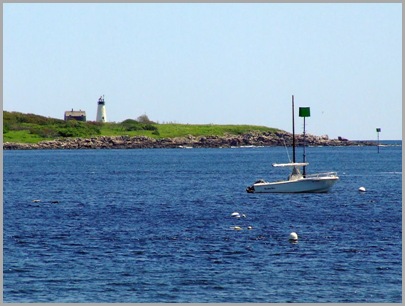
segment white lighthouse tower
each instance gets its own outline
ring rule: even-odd
[[[105,106],[104,95],[100,97],[98,101],[97,115],[96,120],[98,122],[107,122],[106,110]]]

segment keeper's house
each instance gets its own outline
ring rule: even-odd
[[[86,122],[86,115],[85,111],[80,111],[82,110],[77,111],[74,111],[73,109],[70,111],[65,111],[64,116],[64,120],[66,121],[70,120],[74,120]]]

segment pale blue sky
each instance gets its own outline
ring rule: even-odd
[[[62,119],[64,111],[72,108],[86,110],[88,120],[96,120],[97,99],[104,93],[108,120],[117,122],[147,114],[151,120],[161,122],[265,125],[291,131],[291,95],[295,95],[296,115],[300,106],[311,106],[311,118],[307,119],[307,132],[317,135],[328,134],[332,139],[341,136],[351,139],[376,139],[375,127],[381,127],[380,139],[402,139],[402,3],[384,4],[208,4],[13,4],[3,4],[3,110],[38,114]],[[302,131],[302,120],[296,116],[296,131]]]

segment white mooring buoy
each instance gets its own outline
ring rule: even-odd
[[[365,192],[366,191],[365,187],[360,187],[358,190],[361,192]]]
[[[292,242],[298,241],[298,237],[297,233],[293,232],[291,232],[289,236],[289,241],[294,241]]]
[[[233,212],[231,215],[231,217],[238,218],[242,218],[240,217],[246,218],[246,215],[245,214],[241,214],[238,212]]]
[[[231,217],[240,218],[241,217],[240,213],[236,212],[233,212],[231,215]]]

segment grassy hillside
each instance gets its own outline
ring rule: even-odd
[[[164,138],[179,137],[191,135],[196,136],[222,136],[225,134],[243,134],[252,131],[268,131],[272,132],[277,131],[277,129],[261,126],[241,125],[183,124],[159,124],[151,122],[143,123],[136,120],[130,119],[117,123],[103,123],[89,122],[67,121],[37,115],[3,111],[3,142],[32,143],[36,143],[43,140],[50,140],[63,137],[79,137],[86,138],[100,136],[112,136],[127,135],[131,136],[142,135],[157,138]]]

